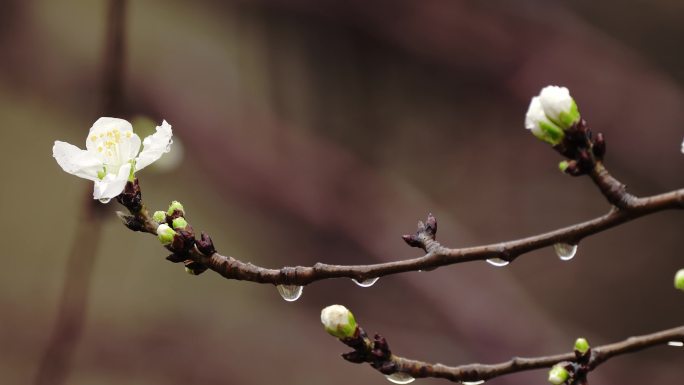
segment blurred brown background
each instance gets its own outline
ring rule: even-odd
[[[209,231],[221,252],[267,267],[316,263],[370,263],[415,257],[419,251],[406,247],[398,236],[415,230],[415,222],[433,211],[440,222],[439,240],[449,246],[469,246],[512,239],[560,227],[605,213],[609,206],[587,178],[572,178],[557,172],[558,155],[523,129],[528,100],[545,84],[568,85],[590,127],[607,135],[609,168],[636,194],[651,194],[683,186],[684,57],[684,2],[671,0],[577,1],[334,0],[130,1],[127,7],[123,117],[169,121],[185,151],[180,166],[140,172],[144,198],[151,209],[163,209],[173,198],[182,201],[195,228]],[[583,241],[574,260],[562,263],[549,248],[535,252],[504,268],[472,263],[383,278],[371,288],[361,289],[348,280],[323,281],[306,287],[300,301],[286,304],[271,286],[223,280],[211,272],[195,278],[163,259],[166,254],[154,238],[126,230],[116,219],[116,202],[109,204],[87,297],[86,316],[66,384],[386,384],[381,375],[367,366],[349,364],[338,356],[348,349],[326,334],[319,323],[319,309],[334,302],[348,305],[369,332],[381,331],[397,354],[448,364],[502,361],[514,355],[542,355],[567,351],[580,334],[596,345],[682,324],[684,298],[671,287],[675,270],[683,267],[680,212],[653,215]],[[4,173],[1,194],[5,243],[0,281],[0,383],[31,384],[54,326],[82,197],[92,184],[62,172],[50,154],[55,139],[83,146],[88,128],[102,113],[101,83],[107,15],[107,1],[4,1],[0,1],[0,108]],[[684,350],[664,347],[610,361],[590,376],[591,384],[678,384],[684,374]],[[491,384],[545,384],[546,372],[538,371],[492,380]],[[441,380],[419,380],[425,384],[446,383]]]

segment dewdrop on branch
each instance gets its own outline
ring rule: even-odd
[[[53,156],[61,168],[68,173],[90,180],[95,183],[93,197],[105,204],[123,192],[127,182],[135,179],[135,172],[141,170],[157,160],[165,153],[169,151],[172,135],[171,126],[164,120],[161,126],[156,127],[156,132],[142,140],[142,151],[140,138],[133,132],[131,124],[126,120],[108,117],[102,117],[96,121],[90,129],[86,141],[86,151],[71,144],[56,140],[53,147]]]
[[[572,244],[560,242],[553,245],[554,250],[557,256],[563,261],[568,261],[574,258],[576,254],[578,247],[576,244]]]
[[[354,316],[347,308],[341,305],[332,305],[325,308],[321,311],[321,321],[326,331],[331,335],[340,339],[350,338],[354,336],[356,332],[357,326]]]
[[[396,372],[389,375],[386,375],[386,379],[390,382],[401,385],[408,384],[416,380],[415,379],[415,378],[406,373],[400,372]]]
[[[570,95],[569,91],[566,87],[548,86],[541,90],[540,94],[532,98],[526,114],[525,123],[525,127],[533,133],[537,138],[555,146],[562,142],[566,131],[579,122],[580,116],[576,103]]]
[[[299,299],[303,292],[303,286],[297,285],[277,285],[276,288],[278,292],[285,301],[289,302],[293,302]]]

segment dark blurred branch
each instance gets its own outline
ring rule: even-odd
[[[74,240],[67,263],[57,317],[53,331],[38,368],[35,384],[43,385],[48,384],[64,384],[69,371],[70,362],[82,333],[87,306],[87,300],[95,258],[101,234],[103,207],[100,203],[92,199],[92,191],[88,189],[83,201],[83,207],[78,223]]]
[[[353,337],[340,340],[355,350],[341,355],[347,360],[354,363],[361,363],[366,362],[382,373],[388,375],[395,373],[405,373],[415,378],[424,378],[428,377],[441,378],[456,382],[463,381],[471,382],[482,381],[513,373],[551,367],[560,363],[568,364],[569,372],[576,371],[575,376],[579,381],[573,383],[579,383],[585,379],[586,374],[613,357],[642,350],[647,348],[666,344],[671,341],[684,342],[684,326],[673,328],[646,335],[631,337],[619,342],[591,348],[585,357],[577,352],[530,358],[515,357],[508,361],[496,364],[470,364],[452,367],[437,363],[429,363],[405,358],[392,354],[385,338],[376,334],[373,339],[369,338],[360,326]]]
[[[226,278],[278,285],[305,285],[320,280],[334,278],[351,278],[361,281],[371,278],[412,271],[429,270],[448,265],[472,261],[496,258],[511,262],[520,255],[558,243],[576,244],[584,238],[646,215],[665,210],[684,208],[684,189],[642,198],[635,197],[626,193],[623,185],[609,174],[599,162],[596,170],[591,173],[592,178],[609,201],[629,202],[621,208],[614,206],[609,213],[591,220],[549,232],[517,240],[475,247],[450,249],[441,245],[435,240],[437,225],[435,218],[430,215],[426,224],[420,223],[417,235],[404,235],[404,239],[410,246],[419,247],[426,251],[425,256],[407,260],[368,265],[333,265],[318,263],[310,267],[299,266],[268,269],[219,254],[212,248],[198,248],[192,231],[179,233],[172,245],[166,247],[175,253],[169,260],[192,262],[213,270]],[[136,180],[135,184],[129,184],[127,191],[137,197],[138,203],[136,207],[125,204],[133,216],[125,221],[131,229],[155,234],[157,225],[149,216],[146,210],[138,210],[142,205],[139,187]],[[167,217],[169,225],[173,218]],[[126,192],[119,198],[126,198]]]
[[[125,45],[126,41],[125,36],[125,18],[127,6],[127,0],[110,0],[108,11],[108,20],[105,49],[103,55],[104,57],[102,79],[102,112],[107,116],[120,116],[124,111],[124,78],[126,49]]]
[[[88,189],[83,201],[82,211],[68,260],[56,322],[49,341],[38,368],[34,384],[40,385],[58,385],[64,383],[70,370],[70,362],[82,333],[86,312],[88,296],[97,249],[101,235],[102,215],[105,211],[104,206],[92,198],[92,190]],[[107,17],[108,21],[104,53],[101,93],[102,114],[106,116],[119,115],[123,110],[123,85],[125,50],[124,28],[125,24],[126,0],[110,0]]]

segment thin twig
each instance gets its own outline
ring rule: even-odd
[[[495,364],[469,364],[452,367],[437,363],[429,363],[405,358],[392,354],[385,339],[377,334],[372,340],[365,334],[362,328],[358,327],[355,337],[340,340],[355,350],[342,356],[350,362],[359,363],[368,362],[376,369],[385,374],[390,374],[399,372],[408,374],[415,378],[423,378],[428,377],[441,378],[456,382],[461,381],[472,382],[486,380],[513,373],[551,367],[562,362],[582,361],[575,352],[530,358],[515,357],[508,361]],[[619,342],[596,347],[592,347],[584,365],[585,370],[591,371],[606,361],[616,356],[641,350],[660,345],[664,345],[671,341],[684,342],[684,325],[674,328],[640,336],[631,337]]]
[[[186,250],[170,249],[181,256],[173,258],[177,261],[190,260],[205,266],[226,278],[278,285],[306,285],[316,281],[334,278],[352,278],[360,281],[372,278],[412,271],[429,270],[443,266],[466,262],[496,258],[511,262],[521,255],[558,243],[578,244],[584,238],[646,215],[665,210],[684,208],[684,189],[677,190],[653,196],[638,198],[627,193],[623,185],[608,173],[600,162],[590,175],[605,197],[611,202],[618,203],[621,207],[615,206],[606,214],[590,220],[545,233],[521,239],[481,246],[464,248],[448,248],[441,245],[435,240],[436,220],[432,229],[423,225],[415,236],[403,236],[409,245],[423,248],[427,253],[421,257],[393,262],[365,265],[334,265],[319,263],[309,267],[301,266],[272,269],[265,268],[214,252],[205,254],[196,247],[191,247]],[[142,210],[129,209],[136,219],[136,225],[130,227],[135,230],[155,234],[156,225],[143,206]],[[140,191],[136,180],[134,188],[139,197]],[[430,216],[427,221],[435,220]]]

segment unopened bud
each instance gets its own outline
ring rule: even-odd
[[[434,217],[432,213],[429,213],[427,219],[425,223],[425,229],[428,234],[434,239],[436,235],[437,229],[437,221],[435,217]]]
[[[580,121],[580,115],[576,104],[566,87],[548,86],[541,90],[540,94],[532,98],[526,114],[525,127],[533,133],[538,138],[555,146],[561,143],[565,135],[565,131],[569,129]]]
[[[163,246],[164,245],[170,245],[173,241],[176,234],[176,232],[166,224],[162,224],[158,226],[157,230],[157,234],[159,239]]]
[[[684,291],[684,268],[678,271],[675,275],[674,281],[674,285],[676,289]]]
[[[165,212],[160,210],[161,211],[155,211],[153,215],[153,220],[158,223],[160,224],[165,222],[166,220],[166,214]]]
[[[326,332],[337,338],[342,339],[353,337],[355,334],[357,327],[355,319],[352,313],[345,307],[341,305],[332,305],[323,309],[321,313],[321,321],[325,328]]]
[[[188,226],[188,224],[186,220],[182,217],[178,217],[174,219],[173,218],[172,225],[173,229],[177,230],[184,229]]]
[[[172,216],[176,210],[180,213],[180,216],[184,216],[184,210],[183,206],[180,202],[176,201],[172,201],[167,211],[167,216]]]
[[[212,256],[216,251],[212,239],[206,233],[202,232],[200,239],[196,241],[196,245],[200,252],[206,256]]]
[[[418,247],[422,248],[424,247],[423,243],[417,236],[413,235],[407,235],[409,234],[405,235],[402,235],[402,239],[411,247]]]
[[[602,133],[598,133],[595,140],[594,141],[592,150],[596,158],[601,159],[603,159],[604,156],[606,151],[606,144],[604,136]]]
[[[576,352],[578,352],[582,355],[586,354],[589,350],[590,346],[588,342],[585,338],[578,338],[575,342],[574,348]]]
[[[566,382],[569,377],[569,373],[562,365],[558,364],[553,366],[549,372],[548,379],[549,382],[555,385],[560,385]]]

